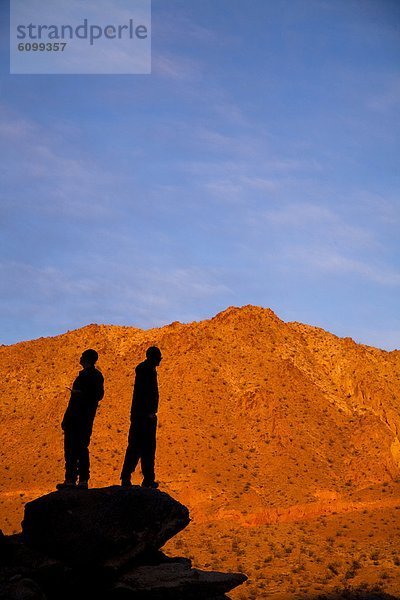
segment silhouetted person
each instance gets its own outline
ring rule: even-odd
[[[140,458],[143,477],[142,487],[158,488],[158,484],[155,480],[154,464],[155,460],[156,442],[157,414],[159,398],[156,367],[160,364],[162,357],[159,347],[153,346],[146,350],[146,360],[137,366],[134,386],[131,413],[131,423],[128,438],[128,445],[121,474],[121,485],[126,488],[131,486],[131,478]]]
[[[70,399],[61,425],[64,432],[65,482],[57,485],[57,489],[71,488],[75,487],[79,476],[78,488],[87,489],[90,476],[89,445],[94,420],[99,401],[104,397],[104,379],[102,373],[94,367],[98,359],[98,353],[92,349],[88,349],[81,354],[80,363],[83,368],[79,373],[72,386]]]

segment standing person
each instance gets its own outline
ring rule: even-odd
[[[154,461],[155,463],[157,415],[159,397],[156,367],[160,364],[162,357],[160,349],[154,345],[146,350],[146,359],[135,368],[135,379],[131,412],[131,423],[128,438],[128,445],[120,478],[122,487],[131,487],[131,476],[137,465],[140,458],[141,468],[143,476],[142,487],[157,488],[159,484],[155,480]]]
[[[65,481],[57,485],[57,489],[74,488],[78,479],[78,488],[87,489],[90,475],[89,447],[93,424],[98,404],[104,395],[104,379],[102,373],[94,367],[98,359],[98,353],[91,348],[83,352],[80,359],[80,363],[83,368],[79,373],[72,386],[70,399],[61,425],[64,433],[65,475]]]

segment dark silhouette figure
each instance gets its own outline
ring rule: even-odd
[[[104,379],[102,373],[94,367],[98,359],[98,353],[92,349],[88,349],[81,354],[80,363],[83,368],[79,373],[72,386],[70,399],[61,425],[64,432],[65,482],[57,485],[57,489],[75,487],[79,476],[78,487],[87,489],[90,476],[89,445],[95,416],[99,401],[104,397]]]
[[[131,423],[128,438],[128,445],[121,474],[121,486],[126,487],[131,487],[131,475],[135,470],[140,458],[143,477],[142,487],[158,488],[158,484],[155,480],[155,473],[154,468],[156,445],[157,414],[159,398],[156,367],[160,364],[162,357],[159,347],[153,346],[146,350],[146,360],[137,366],[134,386],[131,413]]]

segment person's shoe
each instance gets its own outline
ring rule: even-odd
[[[60,483],[57,484],[56,487],[57,490],[72,489],[76,488],[76,484],[75,481],[71,480],[65,480],[64,482]]]
[[[77,488],[80,489],[88,489],[88,481],[82,480],[80,480],[77,485]]]
[[[130,479],[122,479],[121,482],[121,487],[126,488],[130,488],[132,487],[132,483]]]
[[[156,481],[148,482],[144,480],[142,481],[141,487],[147,488],[156,489],[159,487],[159,483]]]

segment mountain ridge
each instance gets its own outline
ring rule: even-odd
[[[256,305],[249,304],[240,306],[232,305],[220,311],[211,317],[184,323],[176,320],[161,326],[155,326],[147,328],[143,328],[132,325],[124,325],[96,323],[89,323],[78,328],[70,329],[58,334],[23,340],[10,344],[0,344],[0,348],[7,348],[37,341],[54,339],[79,332],[110,328],[121,332],[130,331],[146,332],[155,331],[166,328],[186,327],[189,326],[226,318],[247,312],[248,314],[252,312],[270,316],[279,322],[300,329],[302,328],[309,331],[322,332],[340,340],[347,340],[350,344],[354,343],[358,346],[362,346],[390,354],[393,353],[400,353],[400,349],[387,350],[368,344],[357,342],[352,338],[348,336],[339,336],[328,330],[325,330],[323,327],[297,321],[285,321],[279,318],[275,312],[269,308]]]

